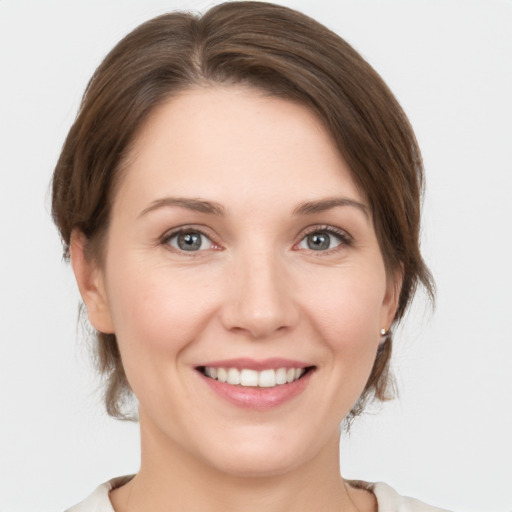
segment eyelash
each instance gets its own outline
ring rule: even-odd
[[[299,241],[293,246],[296,247],[305,240],[307,236],[317,233],[326,234],[333,236],[340,242],[336,247],[324,250],[318,251],[311,249],[308,250],[311,252],[319,253],[319,255],[328,255],[341,249],[344,247],[351,247],[354,243],[353,237],[345,231],[330,225],[315,225],[307,228]]]
[[[207,233],[202,229],[195,226],[182,226],[164,234],[160,241],[161,245],[167,246],[171,250],[180,254],[192,257],[196,257],[201,253],[207,250],[220,250],[223,248],[217,244],[211,235]],[[325,250],[299,249],[297,250],[308,250],[311,252],[319,253],[319,255],[327,255],[337,251],[344,247],[351,247],[353,244],[353,238],[345,231],[329,225],[315,225],[308,228],[301,234],[301,238],[292,246],[296,248],[310,235],[317,233],[322,234],[327,234],[334,237],[340,242],[337,246]],[[188,251],[177,248],[170,245],[170,241],[177,236],[188,233],[193,234],[198,234],[209,240],[214,247],[195,251]]]
[[[203,252],[206,250],[188,251],[171,246],[170,242],[174,238],[180,235],[193,234],[198,234],[206,238],[214,246],[208,249],[211,250],[217,250],[221,249],[221,246],[215,242],[212,236],[205,231],[205,230],[195,226],[190,226],[186,225],[175,229],[163,235],[160,241],[161,245],[165,246],[174,252],[191,257],[198,256],[198,254]]]

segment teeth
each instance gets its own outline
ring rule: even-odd
[[[275,370],[271,369],[267,370],[265,370],[259,373],[259,377],[258,382],[259,387],[275,387],[276,383],[276,374]]]
[[[280,368],[276,372],[275,371],[276,375],[275,381],[277,385],[281,385],[287,383],[287,370],[284,368]]]
[[[258,386],[258,372],[254,370],[247,369],[243,369],[240,373],[240,384],[243,386],[251,386],[253,387]]]
[[[304,368],[280,368],[276,370],[272,369],[264,370],[260,372],[249,369],[245,369],[239,370],[235,368],[209,367],[204,367],[204,374],[209,377],[216,380],[233,385],[240,385],[246,387],[256,387],[269,388],[293,382],[301,377],[305,372]]]

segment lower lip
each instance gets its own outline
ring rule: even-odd
[[[219,381],[200,374],[209,387],[218,395],[229,402],[239,407],[257,410],[267,410],[281,405],[291,400],[300,394],[307,387],[313,371],[308,371],[304,376],[294,382],[276,386],[271,388],[251,387],[247,387],[225,383]]]

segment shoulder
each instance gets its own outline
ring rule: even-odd
[[[447,510],[431,506],[413,498],[399,495],[393,488],[386,484],[381,482],[375,483],[370,483],[358,481],[348,481],[349,484],[357,488],[361,488],[373,492],[376,498],[378,505],[378,512],[449,512]]]
[[[372,489],[377,499],[379,512],[448,512],[447,510],[431,506],[421,502],[419,500],[409,497],[399,495],[395,490],[385,483],[380,482],[373,484],[373,489]]]
[[[374,493],[378,504],[378,512],[450,512],[446,510],[427,505],[413,498],[401,496],[393,489],[385,483],[369,483],[358,481],[348,481],[350,485],[357,488],[365,489]],[[109,497],[109,492],[113,489],[127,483],[133,476],[126,476],[113,479],[97,487],[86,499],[74,506],[64,512],[115,512],[111,504]]]
[[[114,512],[114,511],[109,498],[109,492],[113,489],[121,486],[128,482],[133,476],[124,476],[110,480],[99,486],[84,500],[76,505],[66,510],[65,512]]]

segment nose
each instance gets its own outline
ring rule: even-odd
[[[226,299],[223,304],[221,314],[222,323],[226,329],[243,333],[252,339],[261,339],[268,338],[293,328],[296,324],[300,316],[298,306],[293,297],[293,278],[287,270],[284,262],[270,250],[237,258],[230,270],[230,274],[227,280],[227,288]]]

